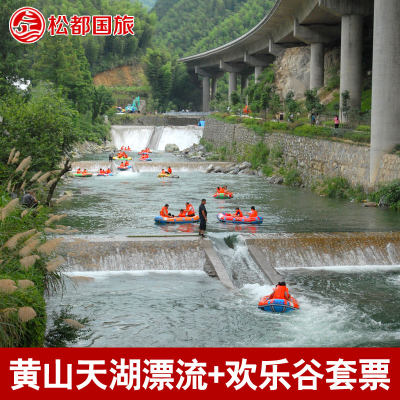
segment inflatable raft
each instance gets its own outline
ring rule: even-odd
[[[150,153],[146,152],[139,152],[138,155],[147,155]]]
[[[92,177],[92,173],[81,174],[75,173],[74,172],[74,176],[77,177],[87,178],[88,177]]]
[[[142,159],[144,158],[139,158],[138,162],[139,161],[152,161],[152,159],[150,158]]]
[[[154,219],[156,223],[165,224],[169,223],[172,224],[177,224],[194,223],[199,221],[199,217],[200,216],[196,215],[193,217],[166,217],[156,216]]]
[[[97,176],[113,176],[113,174],[112,173],[106,174],[102,174],[98,173]]]
[[[299,308],[297,300],[291,296],[289,301],[285,299],[273,299],[269,300],[269,296],[265,296],[259,301],[258,308],[268,312],[279,313],[283,313],[292,311]]]
[[[179,178],[179,176],[177,175],[167,174],[163,174],[161,173],[157,175],[159,176],[157,177],[162,178]]]
[[[127,161],[132,160],[132,157],[123,158],[119,158],[115,156],[114,158],[113,156],[113,160],[123,161]]]
[[[233,194],[231,193],[216,193],[212,196],[215,198],[220,199],[228,199],[233,198]]]
[[[132,167],[130,166],[126,166],[128,167],[117,167],[119,171],[126,171],[130,168]]]
[[[221,222],[229,223],[244,224],[262,224],[264,218],[260,216],[254,217],[245,216],[241,217],[234,216],[230,214],[226,213],[218,213],[217,215],[217,219]]]

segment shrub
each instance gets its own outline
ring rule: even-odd
[[[400,209],[400,181],[395,181],[383,186],[376,192],[371,196],[373,200],[380,203],[381,205],[389,207],[399,211]]]
[[[253,146],[252,145],[250,152],[248,161],[251,163],[253,169],[256,169],[265,164],[267,164],[270,151],[268,147],[262,142],[260,142]]]
[[[89,337],[90,329],[84,326],[89,322],[87,317],[83,318],[79,318],[74,314],[72,312],[72,306],[65,306],[58,312],[52,312],[52,327],[48,331],[45,337],[45,343],[47,347],[66,347],[68,343],[76,343],[80,339],[85,339]],[[66,320],[72,320],[76,321],[83,326],[81,329],[70,325]]]
[[[371,131],[371,127],[368,125],[358,125],[356,129],[358,131],[366,132],[370,132]]]
[[[299,171],[296,169],[292,168],[284,172],[284,184],[288,186],[299,186],[302,184],[302,180]]]
[[[312,137],[331,137],[332,135],[332,130],[329,128],[318,126],[305,125],[301,125],[301,126],[296,127],[293,132],[297,135],[299,136]]]
[[[346,199],[350,197],[351,190],[351,186],[349,182],[345,178],[341,177],[335,177],[331,178],[326,178],[321,182],[317,184],[312,188],[319,194],[324,195],[330,198],[342,199]]]
[[[269,165],[264,165],[262,168],[262,173],[266,176],[268,177],[273,175],[274,171],[273,167]]]

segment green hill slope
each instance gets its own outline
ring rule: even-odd
[[[164,46],[173,53],[179,56],[187,55],[212,48],[238,37],[257,24],[262,18],[274,5],[275,0],[205,0],[201,1],[195,0],[158,0],[154,8],[159,18],[156,27],[154,42],[158,45]]]

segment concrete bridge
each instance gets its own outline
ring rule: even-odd
[[[349,92],[351,109],[361,109],[362,80],[363,24],[373,16],[372,118],[370,164],[370,182],[374,185],[380,166],[382,155],[391,151],[400,141],[400,0],[277,0],[273,9],[252,29],[242,36],[217,48],[195,55],[181,59],[185,64],[202,78],[203,90],[203,111],[209,111],[209,101],[215,96],[218,78],[222,77],[225,72],[229,72],[229,100],[232,92],[237,89],[237,80],[240,75],[242,89],[246,87],[249,75],[254,74],[256,83],[262,70],[272,62],[286,48],[301,46],[311,46],[310,73],[310,89],[319,89],[324,84],[324,46],[340,41],[341,53],[340,80],[340,93]]]

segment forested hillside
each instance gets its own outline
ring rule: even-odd
[[[199,40],[195,41],[190,49],[190,53],[196,53],[208,50],[217,47],[234,39],[239,37],[257,24],[271,9],[275,3],[275,0],[246,0],[237,12],[229,15],[217,25],[205,36]]]
[[[130,0],[134,2],[134,1],[138,1],[143,4],[143,5],[149,9],[152,9],[156,2],[156,0]]]
[[[137,1],[133,2],[129,0],[60,0],[56,1],[50,0],[27,0],[25,5],[31,5],[39,9],[47,17],[51,14],[63,14],[70,16],[74,14],[81,15],[107,15],[126,14],[135,16],[135,36],[116,37],[110,36],[100,36],[94,37],[90,35],[81,39],[84,50],[89,63],[92,74],[129,63],[134,58],[139,58],[148,46],[150,42],[155,22],[154,14],[149,14],[145,7]]]
[[[215,47],[238,37],[257,24],[262,18],[274,5],[275,0],[205,0],[201,1],[195,0],[158,0],[154,8],[158,16],[154,41],[158,45],[164,46],[170,51],[179,56],[187,55]]]

